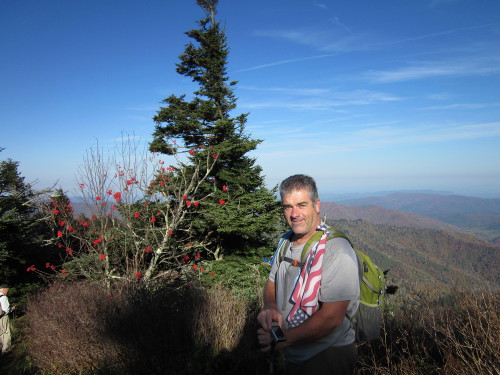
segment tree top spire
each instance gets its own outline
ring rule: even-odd
[[[196,0],[198,5],[203,9],[206,11],[207,15],[209,15],[211,20],[211,24],[215,24],[215,20],[216,8],[217,5],[219,0]]]

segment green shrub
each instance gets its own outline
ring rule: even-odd
[[[242,298],[249,303],[253,302],[261,296],[270,268],[269,264],[264,262],[262,256],[256,255],[249,257],[245,257],[233,255],[222,258],[223,260],[207,262],[209,271],[202,274],[201,280],[204,285],[210,288],[219,285],[229,288],[235,295]]]

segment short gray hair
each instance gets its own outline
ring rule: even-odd
[[[301,174],[297,174],[289,177],[282,181],[279,188],[280,192],[281,200],[286,195],[292,192],[292,191],[305,189],[308,191],[309,197],[311,201],[316,202],[319,198],[317,189],[316,184],[313,178],[309,176]]]

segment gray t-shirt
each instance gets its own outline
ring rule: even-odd
[[[359,304],[359,280],[356,254],[348,241],[343,238],[335,238],[327,241],[322,267],[322,277],[319,292],[319,301],[326,302],[350,301],[347,311],[347,316],[353,316]],[[355,339],[355,334],[347,317],[345,317],[341,325],[320,339],[316,341],[296,345],[285,348],[285,355],[288,361],[295,363],[303,362],[331,346],[342,346],[352,344]],[[293,306],[289,301],[300,272],[300,267],[295,267],[288,262],[280,262],[277,258],[270,271],[269,279],[275,283],[276,289],[276,302],[279,310],[283,317],[285,330],[288,325],[286,319]],[[304,245],[295,247],[289,246],[284,255],[292,259],[300,259]],[[313,243],[313,249],[317,243]]]

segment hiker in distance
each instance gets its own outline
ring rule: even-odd
[[[7,295],[10,289],[9,285],[3,284],[0,287],[0,341],[2,352],[2,354],[8,353],[11,349],[11,335],[9,314],[14,310],[15,310],[15,306],[11,307],[8,300]]]
[[[261,351],[284,350],[287,375],[304,374],[353,374],[356,365],[357,357],[355,342],[355,333],[347,316],[353,316],[359,304],[360,288],[356,254],[349,242],[343,238],[333,238],[327,242],[327,226],[320,219],[320,202],[315,181],[311,177],[299,174],[287,178],[280,185],[280,193],[285,219],[292,230],[283,236],[273,258],[272,266],[264,292],[264,307],[257,317],[260,327],[257,332]]]

